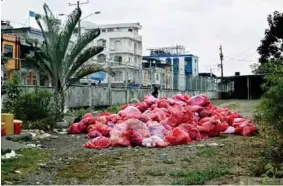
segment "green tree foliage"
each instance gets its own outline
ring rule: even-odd
[[[109,68],[90,61],[94,56],[103,51],[103,47],[93,46],[88,46],[92,41],[100,35],[100,29],[94,29],[87,32],[75,41],[71,41],[75,28],[81,16],[81,9],[75,9],[68,17],[65,25],[61,26],[61,24],[54,16],[52,12],[45,3],[43,7],[45,14],[44,16],[36,16],[36,20],[42,32],[44,39],[43,45],[30,40],[26,41],[34,48],[34,54],[26,57],[26,61],[28,61],[31,67],[44,74],[51,80],[54,89],[55,107],[55,113],[57,113],[57,121],[61,120],[63,116],[65,104],[65,92],[69,87],[71,85],[80,79],[90,74],[101,71],[110,73],[111,75],[115,75]]]
[[[269,15],[267,19],[269,27],[269,28],[265,30],[265,36],[261,41],[261,43],[257,50],[260,55],[260,57],[259,61],[261,65],[269,62],[274,63],[278,62],[278,61],[282,62],[283,56],[283,13],[281,13],[277,11],[276,11],[272,14],[274,15]],[[258,70],[259,72],[266,69],[266,68],[262,68]]]

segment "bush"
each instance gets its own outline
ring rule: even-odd
[[[6,93],[6,97],[3,102],[3,108],[1,111],[1,112],[14,113],[14,112],[16,108],[16,104],[18,100],[22,93],[22,91],[20,87],[20,80],[17,74],[15,74],[12,78],[12,79],[3,85],[5,86],[1,88],[3,89],[3,88],[5,89]],[[2,100],[2,97],[1,98]]]
[[[15,114],[15,118],[25,121],[33,121],[40,120],[48,118],[52,118],[53,116],[52,110],[54,102],[53,101],[53,95],[50,93],[46,91],[38,90],[33,91],[35,92],[27,93],[22,95],[17,99],[16,106],[14,113]]]

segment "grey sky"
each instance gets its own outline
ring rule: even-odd
[[[216,69],[219,62],[219,45],[222,44],[224,53],[224,75],[233,75],[235,71],[239,71],[243,74],[250,74],[250,65],[257,61],[257,54],[256,49],[264,35],[264,30],[268,27],[266,19],[268,14],[276,10],[283,12],[283,0],[89,0],[90,3],[82,6],[83,13],[83,17],[95,11],[101,11],[100,15],[91,16],[87,20],[100,24],[126,22],[140,22],[143,27],[142,33],[143,39],[144,55],[148,54],[146,47],[172,46],[178,44],[184,45],[190,53],[198,55],[200,59],[200,72],[209,71],[209,68],[214,68],[214,73],[220,76],[220,71]],[[42,6],[45,1],[55,13],[67,13],[76,7],[69,7],[67,3],[76,3],[76,0],[3,0],[1,10],[1,18],[21,23],[27,23],[29,10],[41,13],[43,12]],[[35,22],[31,20],[31,25],[35,26]],[[80,0],[83,2],[88,0]],[[17,23],[16,26],[21,26]]]

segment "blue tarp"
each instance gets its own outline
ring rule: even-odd
[[[92,74],[88,77],[91,77],[89,78],[94,80],[103,81],[105,78],[105,73],[103,72],[99,72]]]

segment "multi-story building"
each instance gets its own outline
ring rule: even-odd
[[[90,22],[82,22],[81,25],[82,32],[99,27],[101,30],[100,36],[93,41],[91,45],[103,46],[104,50],[94,58],[94,62],[95,61],[102,64],[111,65],[111,67],[114,71],[116,75],[113,77],[108,78],[108,74],[103,75],[99,76],[105,78],[100,80],[103,85],[104,84],[108,83],[109,78],[112,85],[126,85],[126,83],[134,83],[141,84],[142,57],[142,37],[139,33],[139,30],[143,27],[138,23],[121,23],[117,24],[97,25]],[[97,75],[88,77],[95,77],[92,79],[96,79]]]
[[[165,63],[171,66],[171,71],[172,79],[171,83],[172,89],[176,89],[183,90],[188,89],[189,85],[189,77],[192,76],[198,76],[199,68],[199,61],[198,63],[199,58],[196,56],[185,52],[185,47],[183,46],[179,46],[175,47],[168,47],[149,49],[150,51],[150,56],[144,56],[144,58],[150,57],[152,58],[153,57],[162,61],[163,61],[167,62]]]
[[[37,39],[39,44],[44,41],[43,35],[40,30],[29,27],[14,28],[10,25],[9,21],[1,21],[1,45],[3,54],[8,60],[5,66],[4,71],[5,76],[4,79],[10,79],[15,71],[21,76],[22,83],[28,85],[49,85],[46,77],[41,76],[37,73],[30,69],[23,68],[25,61],[24,59],[26,54],[33,50],[26,42],[26,36],[33,39]]]
[[[153,86],[164,89],[170,89],[171,87],[171,81],[172,77],[171,72],[171,66],[167,64],[166,63],[166,62],[159,59],[157,59],[153,57],[143,57],[143,61],[142,80],[142,86],[145,87],[150,87],[152,88]]]

